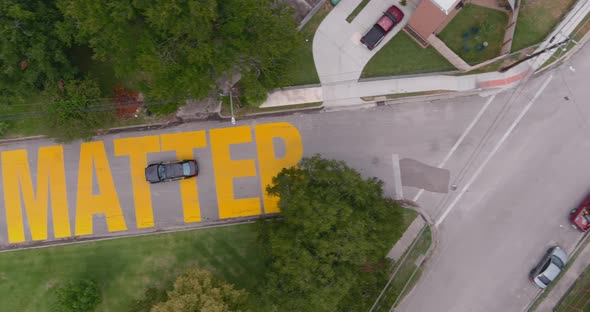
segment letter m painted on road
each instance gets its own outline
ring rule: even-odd
[[[36,187],[36,194],[34,189],[29,167],[27,150],[19,150],[2,152],[1,157],[3,189],[6,212],[6,219],[9,243],[25,242],[23,211],[21,201],[21,193],[32,240],[46,240],[48,235],[48,201],[51,197],[51,204],[54,238],[62,238],[71,236],[68,208],[63,153],[62,146],[39,147],[37,164]]]

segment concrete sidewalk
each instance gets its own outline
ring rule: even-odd
[[[406,230],[402,236],[395,244],[388,254],[387,253],[387,258],[397,262],[403,255],[409,247],[418,237],[418,235],[422,229],[426,224],[423,217],[419,213],[414,220]]]
[[[296,88],[285,90],[278,90],[270,93],[266,102],[261,105],[262,108],[275,107],[317,102],[324,102],[324,107],[329,108],[363,104],[361,97],[368,97],[383,96],[391,94],[423,92],[436,90],[459,91],[483,90],[510,86],[519,81],[530,69],[530,63],[525,62],[504,73],[494,72],[460,76],[446,75],[425,75],[403,76],[381,79],[361,81],[353,80],[327,84],[321,87],[301,88]]]

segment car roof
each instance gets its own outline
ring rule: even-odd
[[[386,12],[378,21],[377,23],[383,30],[388,31],[397,24],[401,21],[404,16],[403,12],[398,8],[395,6],[391,6]],[[396,19],[396,22],[392,21],[392,20],[387,14],[391,15],[392,16]]]
[[[588,211],[590,212],[590,203],[588,202],[590,198],[587,198],[583,203],[579,205],[577,209],[570,217],[570,221],[583,231],[587,231],[590,227],[590,223],[586,217],[585,213]]]
[[[553,263],[550,263],[550,264],[544,272],[541,272],[541,275],[542,274],[552,281],[554,281],[561,271],[561,270],[558,266]]]

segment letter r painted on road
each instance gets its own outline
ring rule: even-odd
[[[48,235],[48,189],[50,193],[54,238],[61,238],[70,237],[71,233],[68,209],[63,152],[62,146],[40,147],[38,151],[36,185],[36,195],[34,190],[29,167],[27,150],[19,150],[2,152],[2,171],[3,187],[9,243],[19,243],[25,241],[24,224],[21,202],[21,190],[32,240],[46,240]]]
[[[176,155],[177,159],[194,159],[194,148],[202,148],[207,146],[205,131],[195,131],[193,132],[186,132],[167,134],[162,134],[161,137],[162,151],[176,151]],[[201,221],[200,206],[199,204],[197,179],[187,179],[183,180],[179,180],[182,200],[184,219],[186,223]]]
[[[107,156],[102,141],[89,142],[82,143],[80,149],[77,196],[75,233],[77,236],[93,234],[93,216],[96,214],[104,214],[109,232],[120,231],[126,230],[127,228],[113,180]],[[99,190],[99,194],[93,195],[93,172],[96,172],[96,178]]]
[[[270,195],[266,192],[266,188],[272,183],[272,178],[278,174],[282,169],[294,166],[300,161],[303,155],[303,149],[302,140],[299,131],[291,124],[284,122],[265,124],[255,126],[255,132],[257,144],[258,158],[261,186],[263,196],[264,208],[265,213],[274,213],[279,212],[278,202],[278,198]],[[285,155],[281,158],[277,158],[275,152],[275,147],[273,143],[273,138],[279,138],[283,140],[285,147]]]
[[[150,153],[160,152],[160,144],[158,136],[146,136],[142,137],[134,137],[114,140],[114,150],[115,156],[129,155],[131,177],[135,210],[137,228],[146,228],[154,226],[154,221],[151,197],[150,186],[146,181],[144,171],[147,164],[147,154]]]
[[[260,198],[249,198],[235,199],[233,183],[233,178],[256,176],[256,168],[254,159],[240,160],[232,160],[230,154],[230,145],[234,144],[247,143],[252,141],[251,127],[247,126],[239,126],[241,127],[214,129],[210,131],[210,136],[213,164],[215,175],[218,203],[219,219],[256,215],[261,213]]]

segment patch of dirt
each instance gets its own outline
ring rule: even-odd
[[[52,289],[54,287],[58,284],[57,280],[53,279],[51,279],[46,282],[44,286],[46,290]],[[2,280],[4,280],[3,278]]]

